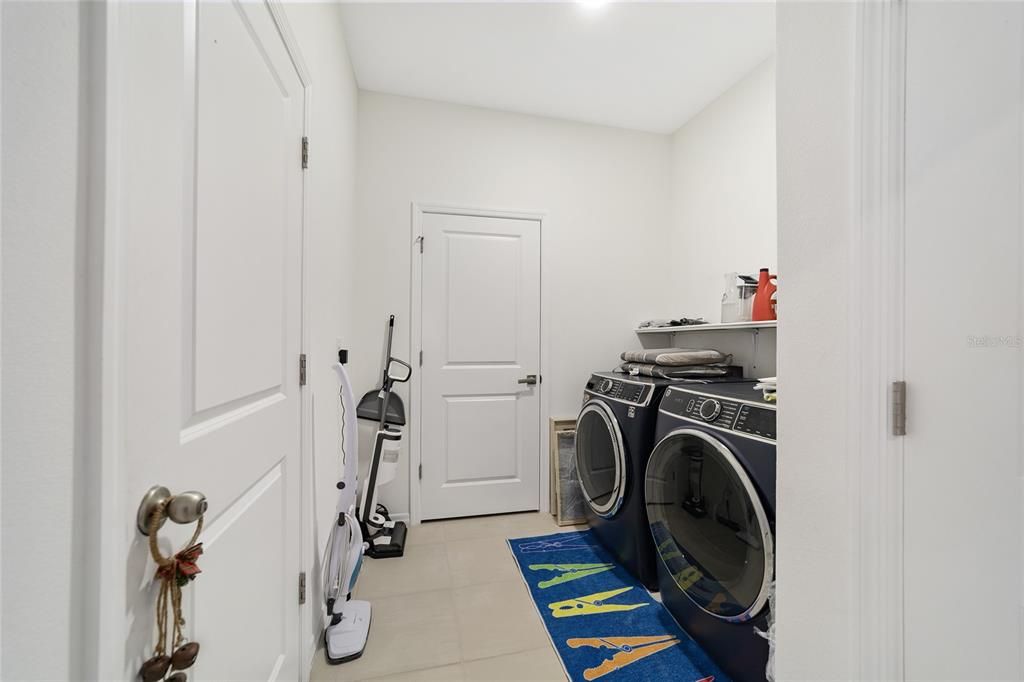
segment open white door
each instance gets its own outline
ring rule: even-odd
[[[422,471],[421,496],[423,520],[539,509],[540,417],[539,382],[540,349],[540,220],[425,213],[421,225],[423,241],[421,302],[422,346],[420,444]]]
[[[298,678],[298,620],[300,409],[298,365],[301,339],[302,141],[304,126],[304,88],[272,8],[264,3],[203,2],[199,3],[125,3],[118,9],[112,56],[120,73],[110,116],[118,118],[119,148],[111,190],[117,216],[108,294],[116,309],[119,382],[117,414],[124,518],[104,520],[123,529],[128,578],[114,589],[126,590],[123,639],[113,632],[100,638],[105,647],[122,647],[123,679],[134,679],[141,662],[151,654],[154,635],[153,563],[132,518],[143,492],[158,483],[174,493],[197,489],[209,500],[199,578],[183,589],[186,630],[203,647],[189,680],[269,680]],[[165,553],[177,549],[193,529],[168,523],[161,532]]]

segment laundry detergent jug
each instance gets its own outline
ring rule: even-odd
[[[777,275],[769,274],[768,268],[762,268],[759,273],[757,290],[753,300],[752,321],[768,321],[777,319],[776,306]]]

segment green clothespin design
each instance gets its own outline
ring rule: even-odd
[[[682,555],[678,548],[674,539],[670,538],[661,543],[657,548],[660,555],[663,560],[667,561],[674,558],[682,557]]]
[[[539,582],[538,587],[543,589],[614,569],[614,564],[608,563],[600,564],[532,564],[527,567],[533,571],[556,571],[560,574]]]

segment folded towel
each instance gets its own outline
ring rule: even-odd
[[[698,378],[719,377],[729,375],[729,367],[722,365],[701,365],[678,367],[661,366],[647,363],[624,362],[614,371],[635,376],[640,375],[661,378]]]
[[[728,363],[731,357],[712,349],[694,349],[665,348],[661,349],[650,349],[635,351],[626,351],[621,354],[621,359],[626,362],[632,362],[676,367],[683,366],[704,365],[718,363]]]

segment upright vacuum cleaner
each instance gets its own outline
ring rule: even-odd
[[[391,520],[385,506],[378,504],[377,488],[394,480],[397,472],[402,436],[401,426],[405,424],[404,408],[399,397],[393,395],[394,384],[408,382],[413,371],[410,364],[390,356],[394,323],[393,314],[389,320],[387,351],[381,389],[375,393],[366,394],[360,404],[358,417],[375,419],[378,423],[374,444],[374,451],[359,508],[359,519],[364,537],[369,544],[365,553],[372,558],[403,557],[407,530],[405,522]],[[370,409],[371,404],[377,409]]]
[[[356,419],[356,405],[349,378],[344,366],[347,360],[347,352],[343,350],[339,352],[339,362],[333,366],[338,378],[342,421],[341,426],[341,453],[344,470],[343,479],[336,484],[340,492],[336,517],[332,525],[324,560],[323,589],[326,607],[326,617],[324,638],[326,659],[332,665],[360,658],[365,648],[371,620],[371,607],[370,602],[350,599],[359,574],[365,546],[361,525],[357,516],[358,437]]]

